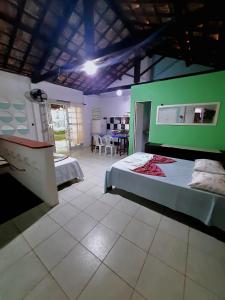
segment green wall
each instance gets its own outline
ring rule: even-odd
[[[131,91],[131,109],[130,132],[130,153],[133,153],[133,135],[134,121],[135,101],[152,101],[150,132],[149,140],[154,143],[159,143],[184,146],[203,148],[225,150],[225,71],[211,73],[174,79],[160,81],[132,86]],[[217,124],[216,126],[210,125],[205,126],[195,125],[186,126],[178,125],[156,125],[156,116],[157,106],[163,104],[165,105],[174,104],[203,103],[206,102],[220,102],[220,110]]]

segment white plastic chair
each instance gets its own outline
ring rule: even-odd
[[[105,154],[106,156],[109,148],[111,156],[113,155],[113,152],[116,153],[116,146],[114,144],[113,138],[111,136],[107,135],[106,134],[103,138],[103,142],[105,143]]]
[[[99,151],[99,155],[101,155],[102,151],[102,147],[104,151],[105,145],[103,142],[102,138],[98,135],[94,135],[93,138],[93,143],[95,148],[95,152],[96,154],[98,149]]]

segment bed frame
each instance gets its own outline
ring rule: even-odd
[[[176,146],[159,144],[149,142],[145,144],[145,152],[148,153],[157,154],[172,157],[195,161],[193,160],[202,158],[221,161],[225,167],[225,150],[213,150],[201,149],[192,147],[188,148]]]
[[[224,217],[225,211],[225,196],[210,192],[191,188],[188,185],[191,181],[194,164],[194,162],[190,160],[177,158],[175,164],[161,164],[160,166],[166,175],[166,177],[159,177],[136,173],[130,170],[128,165],[126,163],[126,158],[125,158],[113,164],[110,169],[106,171],[105,184],[105,192],[106,192],[114,187],[118,189],[126,191],[152,201],[176,211],[180,212],[195,218],[196,219],[209,226],[214,226],[224,231],[225,231],[225,221]],[[157,154],[161,154],[172,157],[175,156],[172,152],[157,152]],[[131,155],[129,160],[136,160],[141,153],[136,153]],[[204,155],[194,156],[198,158],[205,158],[205,152]],[[215,156],[218,158],[224,159],[224,155],[222,153],[221,156]],[[207,156],[207,158],[212,158],[212,156]]]

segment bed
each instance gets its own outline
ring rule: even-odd
[[[56,178],[57,186],[66,182],[72,180],[76,178],[80,180],[83,180],[84,176],[80,166],[77,159],[69,156],[69,157],[64,156],[62,155],[54,154],[54,160],[55,166]]]
[[[194,163],[194,161],[191,161],[177,158],[175,163],[167,164],[160,164],[160,168],[164,171],[167,177],[162,177],[140,174],[130,170],[132,162],[140,161],[140,158],[150,154],[140,152],[131,155],[115,163],[106,171],[105,180],[105,192],[113,186],[153,201],[177,211],[187,214],[201,221],[205,224],[211,226],[215,226],[225,231],[225,196],[201,190],[194,189],[188,186],[191,181]]]

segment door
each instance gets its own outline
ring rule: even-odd
[[[55,145],[55,149],[56,153],[65,154],[69,155],[69,149],[70,151],[69,145],[68,132],[67,111],[66,107],[64,105],[60,104],[50,104],[51,110],[51,114],[53,130],[54,139]]]
[[[149,140],[150,121],[151,107],[151,101],[146,101],[144,102],[136,102],[135,107],[135,112],[134,141],[134,152],[144,152],[145,146],[145,145]]]
[[[74,149],[74,148],[83,144],[83,138],[84,140],[83,131],[83,107],[81,106],[71,106],[67,108],[68,131],[68,137],[70,149]]]

